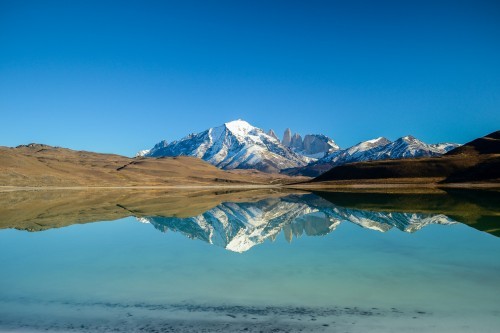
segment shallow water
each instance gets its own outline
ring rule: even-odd
[[[380,209],[372,205],[366,210],[366,196],[340,205],[329,196],[310,194],[284,194],[250,200],[224,201],[199,214],[181,217],[155,214],[146,203],[129,210],[132,216],[112,221],[78,224],[37,232],[9,229],[0,230],[0,331],[126,332],[498,332],[500,325],[500,239],[494,234],[479,230],[457,220],[457,209],[447,215],[448,208],[424,210],[420,207],[388,210],[386,204]],[[498,214],[490,209],[477,220],[498,221]],[[86,222],[80,207],[75,216],[66,215],[79,223]],[[40,221],[51,214],[35,212]],[[448,197],[440,197],[439,202],[450,201]],[[15,228],[25,225],[16,220]],[[464,203],[453,198],[462,207]]]

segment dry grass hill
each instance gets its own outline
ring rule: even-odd
[[[160,158],[132,158],[111,154],[103,154],[84,151],[78,151],[39,144],[30,144],[14,148],[0,147],[0,186],[29,187],[60,187],[91,186],[113,187],[122,186],[196,186],[219,185],[264,185],[286,183],[291,181],[290,177],[274,174],[268,174],[251,170],[223,171],[199,159],[190,157]]]

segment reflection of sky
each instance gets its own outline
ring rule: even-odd
[[[362,229],[350,223],[343,223],[334,232],[322,237],[298,237],[289,245],[281,232],[274,242],[268,241],[241,255],[173,232],[160,233],[146,224],[137,223],[133,217],[118,221],[87,224],[35,233],[8,230],[0,231],[0,262],[2,266],[0,298],[22,296],[49,299],[63,299],[124,301],[176,302],[187,300],[257,304],[263,303],[318,305],[344,304],[354,306],[362,302],[366,306],[405,306],[410,305],[442,310],[448,307],[458,311],[477,311],[499,309],[498,297],[491,290],[496,290],[500,267],[496,254],[500,249],[499,239],[461,224],[451,226],[432,225],[412,234],[393,230],[383,233]]]

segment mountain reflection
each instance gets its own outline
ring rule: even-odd
[[[34,232],[93,222],[118,220],[128,217],[136,217],[139,221],[150,223],[158,230],[179,232],[190,238],[204,241],[237,252],[243,252],[267,240],[273,240],[282,232],[288,242],[301,235],[314,236],[325,235],[335,230],[340,223],[352,223],[364,228],[382,232],[395,228],[405,232],[414,232],[430,224],[448,225],[459,222],[500,237],[500,191],[475,191],[451,190],[420,194],[372,193],[307,192],[290,189],[269,188],[264,189],[215,191],[211,190],[185,191],[163,190],[103,190],[93,189],[78,191],[14,191],[0,192],[0,229],[12,228]]]
[[[192,239],[198,239],[234,252],[244,252],[268,239],[274,240],[282,231],[287,241],[291,242],[294,237],[298,237],[304,234],[308,236],[318,236],[325,235],[336,229],[339,224],[346,222],[353,223],[361,227],[382,232],[395,228],[405,232],[414,232],[430,224],[450,225],[457,222],[442,214],[380,212],[348,208],[336,205],[314,194],[290,195],[284,197],[264,199],[254,202],[225,202],[199,215],[185,218],[156,216],[138,217],[139,222],[152,224],[155,228],[163,232],[171,231],[180,233]]]

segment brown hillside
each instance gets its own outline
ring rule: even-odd
[[[38,144],[30,144],[14,148],[0,147],[0,186],[31,186],[35,187],[52,186],[165,186],[190,185],[192,186],[205,185],[252,184],[271,184],[285,182],[290,182],[290,177],[266,174],[252,170],[238,171],[223,171],[199,159],[191,157],[159,158],[132,158],[111,154],[103,154],[84,151],[76,151],[68,149]]]
[[[445,156],[452,156],[463,155],[468,156],[482,154],[500,154],[500,131],[497,131],[490,134],[480,138],[474,140],[462,146],[456,148],[445,154]]]

